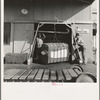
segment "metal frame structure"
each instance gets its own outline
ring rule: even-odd
[[[58,24],[64,24],[68,27],[72,29],[72,38],[74,39],[76,46],[77,44],[75,40],[75,35],[74,37],[75,31],[74,32],[75,28],[75,23],[71,23],[72,25],[73,26],[69,26],[66,22],[62,21],[59,21],[55,22],[38,22],[38,24],[35,35],[33,41],[32,45],[30,49],[31,49],[30,52],[30,57],[29,57],[31,60],[34,55],[34,52],[36,43],[36,39],[38,32],[42,32],[38,30],[40,29],[39,28],[43,26],[45,24],[55,24],[53,25]],[[77,51],[79,59],[80,61],[81,59],[78,48],[76,47],[75,47]],[[45,31],[50,33],[52,31]],[[55,33],[54,31],[53,33]],[[58,33],[60,33],[59,31]],[[73,42],[72,40],[71,42]],[[73,45],[73,44],[72,43],[72,45]]]

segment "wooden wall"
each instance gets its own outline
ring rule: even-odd
[[[17,1],[9,2],[5,2],[4,9],[4,18],[5,22],[18,21],[26,21],[43,20],[55,20],[55,16],[56,17],[61,20],[70,20],[85,21],[89,21],[91,18],[90,14],[90,10],[91,10],[89,5],[78,2],[69,2],[66,0],[67,1],[55,0],[32,0],[35,2],[15,2]],[[23,9],[24,8],[28,10],[28,14],[25,15],[21,13],[21,9]]]

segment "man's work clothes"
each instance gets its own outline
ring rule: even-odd
[[[37,48],[41,48],[43,43],[43,40],[39,38],[37,38]]]
[[[85,61],[85,48],[84,43],[82,39],[83,38],[78,37],[80,38],[75,38],[76,42],[76,45],[78,45],[77,49],[80,51],[81,51],[82,55],[82,59],[84,63]]]

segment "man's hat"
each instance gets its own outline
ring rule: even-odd
[[[41,39],[45,39],[46,36],[42,33],[38,33],[37,37]]]

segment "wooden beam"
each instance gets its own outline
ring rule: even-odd
[[[44,33],[51,33],[51,34],[56,32],[52,31],[39,31],[37,32]],[[57,34],[67,34],[67,32],[62,32],[56,31]]]
[[[95,0],[91,0],[91,2],[87,0],[79,0],[84,3],[90,4]]]

